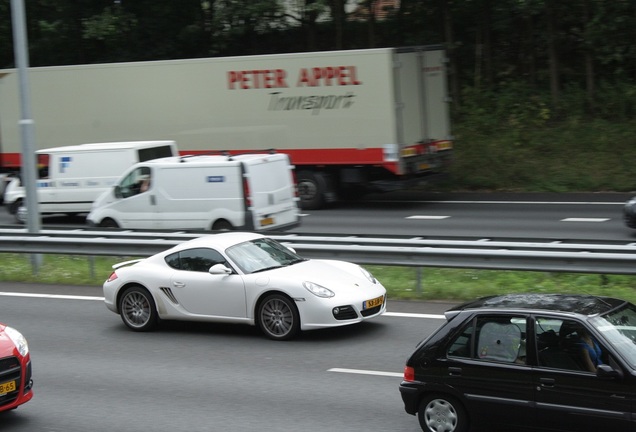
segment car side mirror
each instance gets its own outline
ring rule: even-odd
[[[222,264],[215,264],[209,269],[209,273],[213,275],[228,275],[232,273],[231,269]]]
[[[120,199],[122,198],[121,187],[119,185],[115,185],[114,188],[114,195],[115,197]]]
[[[602,364],[597,367],[597,374],[596,372],[597,377],[607,379],[611,379],[622,378],[622,374],[620,371],[613,368],[609,365],[605,364]]]

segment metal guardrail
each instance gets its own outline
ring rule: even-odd
[[[396,266],[433,267],[539,271],[636,275],[636,243],[601,244],[597,243],[581,244],[550,240],[525,241],[519,240],[463,239],[442,239],[415,237],[377,238],[354,236],[320,236],[300,234],[270,234],[271,237],[293,248],[305,257],[312,258],[339,259],[364,264]],[[76,230],[43,230],[38,233],[28,233],[23,229],[0,229],[0,252],[136,257],[145,257],[167,249],[179,243],[206,234],[182,232],[172,233],[156,232]]]

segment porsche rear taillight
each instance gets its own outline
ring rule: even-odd
[[[110,282],[116,280],[118,277],[116,273],[117,272],[112,272],[110,276],[108,277],[107,282]]]

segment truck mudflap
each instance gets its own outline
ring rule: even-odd
[[[403,163],[403,175],[410,176],[425,175],[431,173],[435,173],[447,170],[452,160],[453,151],[453,145],[451,141],[446,140],[436,141],[426,143],[419,143],[412,146],[404,147],[401,151],[401,155]]]

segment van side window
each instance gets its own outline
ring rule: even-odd
[[[50,154],[37,154],[37,163],[38,175],[38,179],[45,179],[49,177],[49,168]]]
[[[139,167],[128,174],[120,183],[120,192],[123,198],[127,198],[147,191],[151,185],[151,171],[149,167]]]
[[[140,149],[138,151],[138,162],[145,162],[149,160],[167,157],[176,156],[173,152],[172,147],[168,145],[160,146],[148,148]]]
[[[196,248],[174,253],[165,258],[166,263],[171,267],[178,270],[204,272],[208,272],[211,267],[217,264],[222,264],[227,265],[225,258],[215,250],[207,248]]]

